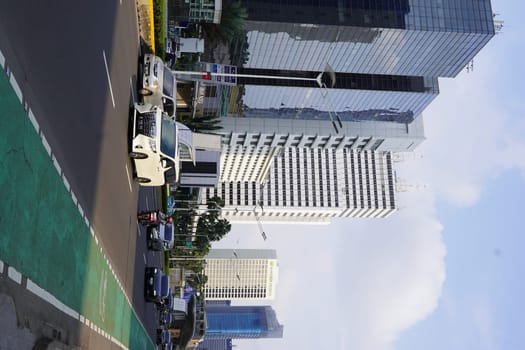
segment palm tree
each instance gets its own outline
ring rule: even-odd
[[[210,23],[202,23],[201,26],[206,40],[210,47],[216,46],[220,42],[228,44],[228,43],[236,38],[244,36],[245,21],[248,15],[246,8],[241,5],[240,1],[233,1],[223,4],[221,20],[220,24]]]
[[[181,117],[181,122],[190,128],[193,132],[202,132],[218,130],[222,128],[220,125],[220,117],[214,115],[211,116],[205,116],[197,118],[185,117]]]

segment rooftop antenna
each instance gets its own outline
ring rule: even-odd
[[[409,160],[423,159],[423,155],[415,152],[393,152],[392,155],[392,160],[397,163],[402,162]]]
[[[397,179],[396,184],[396,192],[405,192],[420,191],[426,189],[428,186],[426,184],[408,183],[408,181],[404,179]]]

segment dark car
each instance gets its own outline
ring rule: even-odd
[[[146,267],[145,276],[145,297],[148,302],[153,302],[159,305],[163,304],[170,293],[169,284],[169,276],[163,273],[159,268],[153,267]]]
[[[160,311],[159,316],[159,323],[160,325],[169,326],[172,322],[172,315],[171,311],[167,309],[164,309]]]
[[[154,224],[148,225],[147,230],[147,244],[149,249],[158,251],[162,251],[172,249],[174,246],[174,231],[173,224],[169,223],[160,223],[158,224]]]
[[[156,341],[157,345],[162,345],[167,344],[171,342],[171,336],[168,330],[167,330],[163,328],[158,328],[157,330],[157,334]]]

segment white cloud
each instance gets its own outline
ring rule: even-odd
[[[338,281],[338,298],[344,309],[345,322],[341,324],[340,331],[344,345],[341,349],[354,348],[372,350],[390,349],[395,341],[402,332],[428,316],[437,306],[445,278],[445,268],[444,259],[446,251],[441,238],[442,226],[433,218],[431,209],[432,197],[430,193],[410,193],[408,201],[416,200],[419,205],[398,213],[387,220],[369,221],[360,225],[352,225],[352,230],[346,233],[340,253],[343,263],[338,269],[338,276],[345,281]]]
[[[517,84],[513,86],[513,74],[524,75],[524,68],[513,68],[508,65],[494,63],[503,61],[508,52],[501,49],[482,51],[475,60],[475,71],[470,73],[462,72],[456,79],[440,79],[440,94],[425,112],[424,117],[427,141],[416,151],[424,155],[423,161],[410,171],[411,175],[423,179],[433,187],[437,195],[456,206],[464,207],[474,205],[483,194],[483,188],[487,181],[496,177],[507,170],[517,168],[525,172],[524,143],[525,124],[519,117],[525,109],[525,100],[520,95],[521,87]],[[488,46],[504,47],[508,44],[505,37],[498,36]],[[512,35],[508,40],[512,41]]]
[[[376,350],[388,350],[402,332],[426,317],[436,308],[445,278],[445,248],[441,238],[442,227],[434,218],[431,192],[409,193],[403,200],[410,208],[399,212],[386,220],[339,220],[328,226],[290,226],[264,225],[270,242],[262,244],[255,225],[236,225],[231,237],[220,245],[230,246],[239,240],[239,246],[251,248],[277,247],[280,269],[277,298],[273,303],[279,319],[285,326],[285,339],[281,342],[271,342],[271,349],[313,349],[318,348]],[[247,349],[263,349],[270,345],[259,340],[248,346],[241,346]]]

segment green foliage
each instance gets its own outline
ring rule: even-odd
[[[212,197],[207,203],[207,207],[209,210],[200,216],[197,226],[197,229],[199,233],[208,237],[209,241],[218,241],[228,233],[231,229],[231,225],[228,220],[220,217],[220,210],[224,205],[224,201],[219,197]]]
[[[189,127],[192,131],[197,132],[209,132],[221,129],[220,122],[220,117],[213,115],[215,116],[205,116],[197,118],[192,118],[188,116],[181,116],[179,119],[182,123]]]
[[[208,278],[202,271],[196,272],[195,272],[186,278],[186,282],[188,283],[195,289],[202,292],[202,291],[204,287],[207,282]]]
[[[165,37],[166,35],[164,31],[164,19],[166,15],[164,11],[164,0],[153,0],[154,25],[155,47],[155,54],[164,60],[165,60]]]
[[[233,2],[224,3],[220,24],[210,23],[202,23],[201,25],[206,42],[212,47],[216,46],[218,43],[222,42],[227,44],[236,38],[244,36],[245,21],[248,15],[246,8],[238,1],[231,1]]]

